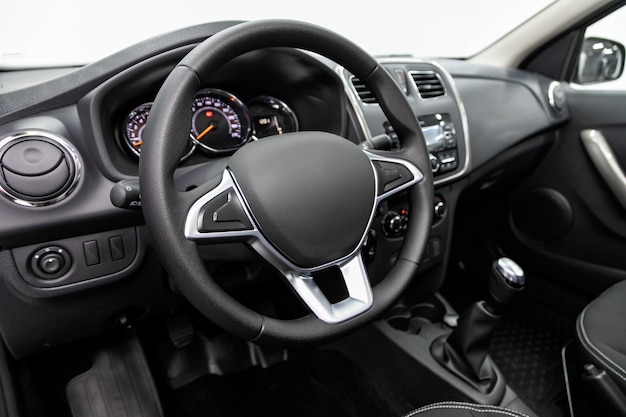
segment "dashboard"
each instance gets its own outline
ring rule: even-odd
[[[122,313],[132,311],[139,318],[168,308],[177,301],[150,245],[150,237],[143,224],[137,178],[145,123],[160,86],[178,61],[205,37],[233,23],[213,23],[183,30],[148,41],[83,68],[42,70],[0,74],[0,164],[2,168],[0,205],[4,219],[0,232],[1,306],[0,329],[13,355],[19,357],[103,330]],[[188,122],[189,138],[182,150],[175,179],[178,189],[190,190],[223,170],[228,156],[249,142],[298,131],[321,131],[336,134],[365,148],[394,150],[398,145],[396,135],[368,86],[343,68],[325,58],[299,50],[277,48],[251,52],[230,61],[199,90],[189,108]],[[475,182],[481,188],[483,172],[493,172],[491,164],[517,144],[535,138],[568,119],[566,106],[554,104],[558,82],[522,71],[506,71],[457,60],[425,60],[408,57],[380,57],[381,62],[404,93],[423,129],[435,182],[435,202],[431,232],[419,279],[425,288],[437,288],[443,279],[458,194]],[[391,268],[401,244],[410,209],[406,198],[400,196],[385,202],[377,211],[364,253],[374,283]],[[251,274],[254,257],[240,247],[225,245],[206,252],[207,261],[215,271],[224,263],[242,265],[224,273],[225,281],[247,280]],[[59,318],[74,322],[70,330]]]

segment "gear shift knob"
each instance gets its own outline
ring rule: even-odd
[[[502,257],[495,261],[492,265],[488,288],[490,296],[486,306],[489,311],[495,314],[499,314],[505,305],[509,303],[524,289],[525,283],[525,276],[524,272],[520,266],[512,260],[506,257]]]

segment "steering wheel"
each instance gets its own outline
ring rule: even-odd
[[[241,338],[261,344],[297,345],[323,343],[352,331],[374,320],[398,298],[416,273],[429,234],[433,203],[433,182],[428,153],[419,124],[404,95],[385,69],[365,51],[340,35],[317,26],[289,20],[263,20],[238,24],[211,36],[189,52],[170,73],[155,99],[144,135],[147,139],[142,149],[139,172],[144,217],[154,245],[165,267],[184,296],[211,321]],[[194,95],[220,66],[243,53],[267,47],[292,47],[318,53],[336,62],[368,84],[377,96],[381,107],[400,139],[401,149],[393,151],[365,150],[342,137],[322,132],[297,132],[267,138],[247,144],[234,153],[220,175],[190,191],[178,191],[174,183],[174,172],[189,140],[190,108]],[[199,254],[198,243],[245,242],[279,272],[310,311],[309,315],[297,319],[283,320],[262,315],[241,304],[224,291],[210,276]],[[371,285],[360,253],[378,206],[386,198],[407,190],[410,205],[409,224],[399,255],[388,275],[376,287]],[[331,303],[312,278],[314,272],[336,268],[349,294],[346,299]]]

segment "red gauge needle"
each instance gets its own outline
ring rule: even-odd
[[[136,148],[140,146],[141,146],[142,142],[143,141],[139,141],[135,142],[131,145]]]
[[[215,126],[212,122],[208,127],[199,134],[196,138],[196,140],[200,141],[203,136],[204,136],[212,130]]]

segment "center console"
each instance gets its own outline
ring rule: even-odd
[[[363,367],[418,406],[438,401],[456,400],[504,406],[524,412],[530,416],[536,416],[508,385],[503,375],[487,353],[491,333],[501,314],[502,295],[516,291],[502,274],[492,274],[491,300],[481,300],[461,315],[438,293],[447,271],[454,212],[459,194],[466,184],[470,161],[469,136],[464,107],[452,77],[434,61],[422,61],[403,58],[391,58],[380,60],[404,93],[420,124],[429,155],[434,183],[433,219],[428,242],[418,273],[409,289],[383,319],[348,338],[336,343],[335,348],[342,350]],[[369,235],[366,262],[375,286],[377,277],[382,276],[393,265],[407,227],[409,210],[407,197],[400,195],[381,204]],[[393,150],[400,141],[368,86],[351,74],[344,72],[343,76],[355,115],[365,136],[364,146]]]

